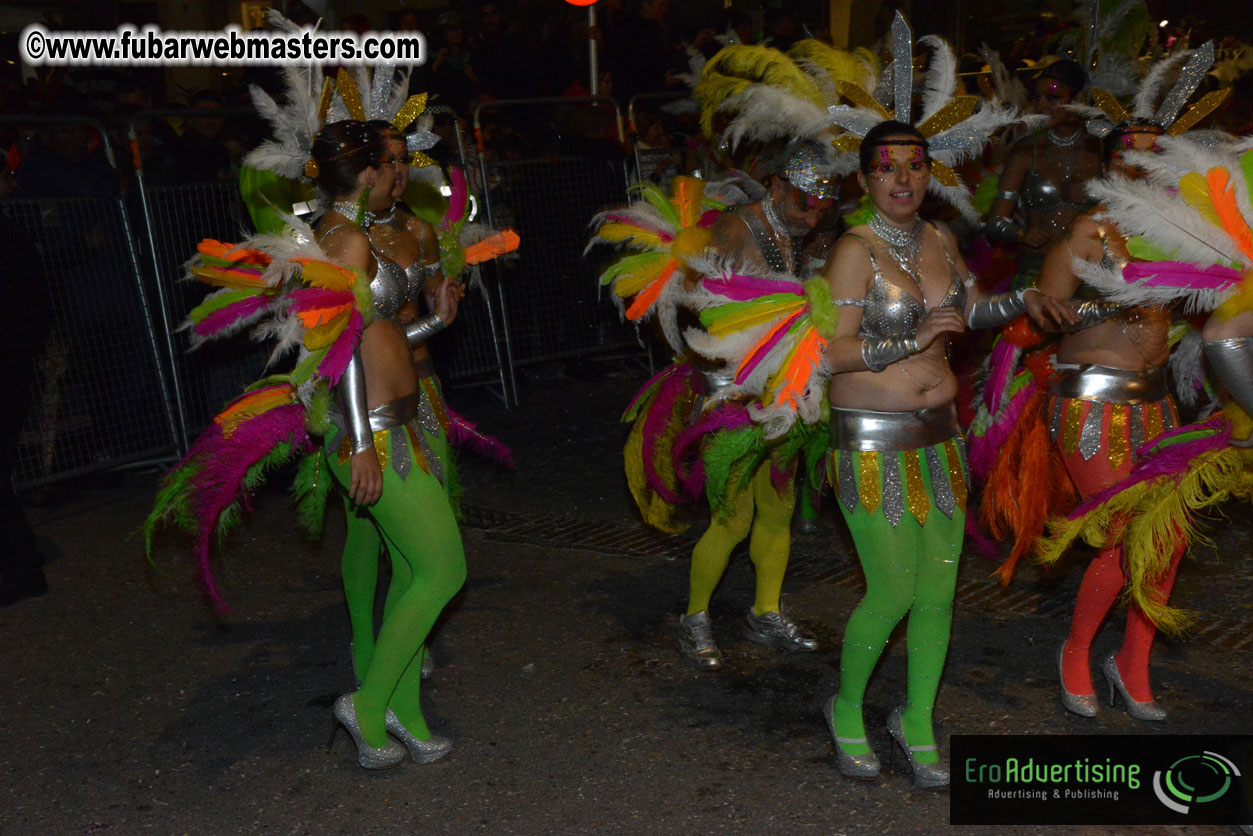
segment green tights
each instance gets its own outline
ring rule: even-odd
[[[795,499],[791,479],[782,494],[774,488],[771,477],[771,463],[767,461],[759,467],[748,484],[739,490],[732,499],[730,513],[724,517],[715,517],[692,551],[688,615],[705,610],[728,565],[732,549],[752,533],[748,551],[756,573],[755,611],[759,614],[778,611],[781,590],[790,552],[790,529]]]
[[[349,505],[347,540],[342,565],[355,639],[360,628],[370,633],[380,543],[385,546],[392,561],[392,580],[388,590],[383,619],[373,650],[362,657],[361,686],[353,698],[364,740],[375,747],[386,744],[385,711],[390,707],[400,721],[418,740],[431,737],[419,705],[421,665],[425,640],[438,615],[466,581],[466,566],[460,533],[451,505],[439,481],[415,465],[403,481],[390,466],[385,467],[381,500],[368,507]],[[338,463],[337,452],[327,449],[332,472],[343,487],[350,483],[350,465]],[[363,581],[361,571],[371,576]]]
[[[932,712],[948,648],[957,570],[964,534],[965,510],[959,506],[950,520],[935,506],[927,467],[920,467],[927,499],[932,502],[923,525],[907,510],[894,528],[880,507],[870,514],[860,502],[851,513],[843,503],[839,503],[854,541],[867,584],[866,594],[849,619],[844,634],[840,668],[840,684],[834,712],[835,727],[841,739],[865,738],[862,704],[868,681],[896,624],[907,615],[907,701],[902,719],[905,736],[911,746],[933,746]],[[871,750],[867,744],[840,744],[850,755],[863,754]],[[883,456],[921,456],[921,450],[880,454],[879,472],[883,472]],[[917,752],[919,762],[927,763],[939,760],[936,751]],[[838,475],[833,467],[833,483],[838,486]]]

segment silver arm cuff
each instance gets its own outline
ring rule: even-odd
[[[998,215],[989,218],[985,225],[986,234],[994,241],[1005,243],[1013,243],[1019,240],[1021,233],[1020,227],[1013,219]]]
[[[1073,332],[1092,327],[1117,316],[1123,311],[1123,306],[1107,300],[1099,299],[1097,300],[1086,300],[1079,302],[1072,300],[1069,304],[1072,311],[1079,315],[1080,319],[1077,323],[1058,329],[1062,332]]]
[[[1204,351],[1212,369],[1236,402],[1249,414],[1253,416],[1253,338],[1243,337],[1208,341],[1204,341]]]
[[[1016,206],[1019,202],[1020,198],[1018,192],[1002,190],[996,193],[996,199],[1009,201]]]
[[[425,341],[446,328],[446,324],[439,315],[434,313],[428,316],[414,321],[404,327],[405,336],[410,346]]]
[[[874,339],[863,339],[861,346],[861,356],[868,369],[874,372],[880,372],[889,365],[919,352],[920,348],[915,337],[890,337]]]
[[[344,416],[347,433],[352,442],[352,454],[356,455],[373,447],[373,436],[370,426],[367,402],[365,375],[359,348],[354,354],[341,379],[337,391],[341,410]]]
[[[1026,311],[1025,297],[1026,289],[1011,292],[987,295],[972,305],[967,320],[968,326],[973,329],[982,329],[998,327],[1015,319]]]

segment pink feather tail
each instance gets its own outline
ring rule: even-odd
[[[1010,400],[1001,414],[995,416],[992,423],[982,435],[971,434],[968,440],[969,462],[972,473],[979,482],[985,481],[994,468],[996,460],[1016,426],[1026,405],[1037,390],[1037,384],[1033,381],[1021,387]]]
[[[449,419],[449,440],[453,446],[459,449],[468,449],[485,459],[492,461],[505,468],[513,470],[515,465],[511,450],[499,440],[478,430],[476,425],[459,415],[445,403],[445,409]]]

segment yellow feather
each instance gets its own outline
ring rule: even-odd
[[[1179,186],[1180,193],[1189,205],[1207,220],[1222,229],[1222,223],[1212,203],[1210,192],[1205,176],[1197,172],[1189,172],[1180,179]]]
[[[798,301],[784,301],[768,303],[726,316],[711,324],[707,329],[710,336],[719,337],[731,332],[743,330],[783,318],[800,309],[806,302],[802,299]]]
[[[658,233],[644,230],[639,227],[618,223],[606,223],[600,227],[597,233],[602,240],[611,243],[628,243],[642,249],[664,250],[668,245],[663,242]]]
[[[627,298],[635,295],[661,276],[671,259],[659,258],[655,263],[640,271],[620,275],[613,283],[614,293],[623,298]]]
[[[330,345],[337,339],[345,327],[352,312],[351,307],[329,322],[306,331],[303,340],[305,347],[311,351],[315,351]]]

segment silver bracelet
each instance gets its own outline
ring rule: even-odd
[[[906,337],[889,337],[874,339],[863,339],[861,346],[861,355],[864,363],[870,371],[879,372],[885,369],[888,365],[920,352],[918,342],[914,336]]]
[[[1249,414],[1253,416],[1253,337],[1239,337],[1204,342],[1204,352],[1211,367],[1234,400]]]
[[[1079,316],[1079,322],[1061,329],[1068,332],[1080,330],[1092,327],[1119,315],[1123,309],[1122,305],[1103,299],[1090,299],[1075,303],[1072,299],[1070,304],[1071,310]]]
[[[447,325],[438,314],[434,313],[404,326],[404,333],[408,343],[411,346],[426,340],[445,329]]]
[[[986,234],[991,240],[1006,243],[1014,243],[1019,240],[1021,233],[1021,228],[1013,219],[998,215],[989,218],[985,225]]]
[[[998,327],[1015,319],[1026,311],[1025,297],[1026,289],[1011,292],[984,296],[972,305],[967,321],[968,326],[973,329],[982,329]]]

